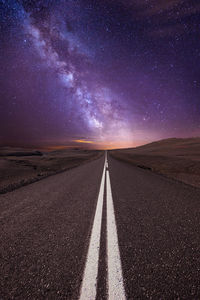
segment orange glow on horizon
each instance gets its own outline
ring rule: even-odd
[[[64,145],[64,141],[62,144],[58,145],[51,145],[36,147],[39,148],[42,150],[48,151],[52,151],[68,149],[72,149],[77,147],[90,149],[108,150],[124,148],[134,148],[148,143],[149,141],[140,140],[132,142],[128,141],[112,141],[114,142],[108,141],[94,141],[88,140],[79,139],[75,140],[71,140],[71,145]]]
[[[79,143],[93,144],[95,144],[95,142],[87,140],[83,140],[79,139],[81,140],[74,140],[74,142]]]
[[[134,148],[143,145],[147,143],[146,141],[139,141],[131,142],[131,143],[128,141],[122,141],[118,142],[95,142],[93,143],[95,147],[95,148],[103,150],[108,150],[124,148]]]
[[[53,151],[67,149],[73,148],[74,146],[59,145],[54,145],[56,146],[51,146],[43,147],[39,148],[42,150]]]

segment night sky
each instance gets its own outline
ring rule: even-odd
[[[0,0],[0,145],[15,145],[20,146],[35,145],[56,146],[69,145],[112,148],[113,147],[130,147],[169,137],[191,137],[200,135],[200,2],[195,0],[96,0],[90,1],[84,0]]]

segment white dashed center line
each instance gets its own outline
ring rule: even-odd
[[[121,264],[119,248],[118,244],[118,240],[116,224],[112,195],[110,180],[109,171],[108,169],[107,172],[106,176],[107,182],[107,186],[106,184],[107,190],[107,252],[108,274],[108,299],[111,300],[124,300],[126,299],[123,281],[123,278]]]
[[[92,230],[88,252],[86,262],[81,290],[79,300],[95,300],[97,292],[97,286],[100,244],[101,230],[102,218],[105,175],[107,179],[106,182],[107,193],[106,197],[107,201],[107,257],[108,271],[107,280],[108,296],[108,300],[124,300],[126,299],[124,287],[120,256],[115,216],[112,195],[109,172],[108,168],[107,153],[106,154],[105,161],[98,199]]]

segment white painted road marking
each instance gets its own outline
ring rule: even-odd
[[[97,282],[98,271],[99,253],[100,246],[101,226],[102,221],[103,199],[104,194],[105,174],[105,163],[104,166],[103,173],[102,177],[99,194],[97,204],[94,220],[92,230],[90,241],[87,257],[84,273],[82,285],[80,295],[80,300],[95,300],[96,296]]]
[[[106,152],[104,167],[103,172],[97,204],[93,225],[92,230],[88,252],[86,262],[81,290],[79,300],[95,300],[97,292],[97,279],[98,275],[99,255],[100,246],[101,228],[102,221],[103,201],[104,191],[105,177],[106,175],[107,201],[107,252],[108,274],[108,278],[107,282],[108,286],[108,300],[126,300],[125,292],[124,288],[123,279],[120,256],[117,233],[113,202],[110,181],[109,171],[105,169],[108,168],[107,154]]]
[[[112,195],[110,180],[109,172],[108,169],[106,174],[107,200],[107,252],[108,274],[108,300],[124,300],[126,299],[123,281],[123,278],[121,264],[119,248],[118,244],[118,240],[116,224]]]

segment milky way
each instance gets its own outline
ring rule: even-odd
[[[47,0],[33,1],[0,0],[1,50],[0,55],[2,87],[0,93],[0,144],[8,145],[84,145],[99,147],[128,147],[167,137],[179,137],[200,135],[200,41],[199,37],[200,25],[200,6],[194,1],[175,0],[159,1],[154,0],[116,1]]]

